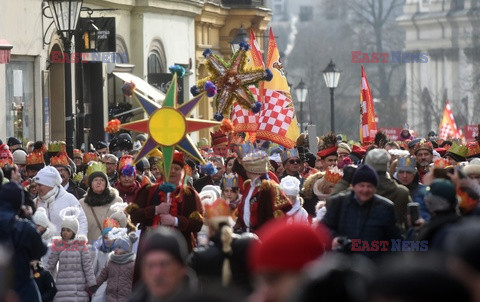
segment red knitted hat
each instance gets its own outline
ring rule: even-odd
[[[307,264],[321,256],[330,243],[330,239],[325,236],[326,233],[314,229],[308,225],[296,223],[292,224],[287,224],[285,219],[277,219],[268,223],[258,231],[260,241],[253,243],[249,251],[249,262],[252,272],[277,272],[281,271],[298,272],[304,268]]]
[[[182,152],[176,151],[175,151],[173,155],[173,163],[175,163],[183,167],[185,166],[184,154]]]

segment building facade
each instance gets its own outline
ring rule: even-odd
[[[478,70],[480,54],[479,40],[480,8],[478,1],[460,0],[407,0],[404,5],[404,14],[397,19],[398,24],[406,30],[405,52],[423,55],[426,59],[405,63],[407,87],[407,113],[410,126],[424,136],[430,130],[437,130],[446,100],[450,101],[458,127],[478,122],[479,106],[479,74]]]

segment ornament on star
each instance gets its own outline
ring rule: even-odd
[[[162,105],[160,105],[150,100],[137,90],[133,89],[132,95],[139,103],[150,117],[142,120],[120,125],[122,129],[149,134],[149,138],[137,154],[134,160],[135,163],[155,149],[160,146],[163,154],[165,180],[168,181],[175,148],[179,149],[196,160],[201,163],[205,163],[203,158],[195,145],[190,138],[189,133],[219,125],[219,122],[188,118],[189,114],[200,101],[207,99],[206,93],[202,93],[185,103],[177,107],[177,74],[175,73],[169,87]]]
[[[212,53],[211,49],[206,49],[203,54],[207,61],[206,66],[210,74],[209,76],[198,81],[196,85],[191,88],[191,92],[194,96],[206,90],[209,97],[213,97],[218,89],[214,102],[216,112],[214,118],[219,121],[229,114],[235,101],[241,106],[248,110],[251,109],[255,114],[261,110],[261,103],[257,101],[249,89],[248,86],[264,80],[269,81],[272,79],[273,75],[271,71],[262,67],[247,70],[245,67],[247,62],[247,52],[250,46],[246,43],[242,42],[240,45],[240,49],[236,52],[228,63],[218,56]]]

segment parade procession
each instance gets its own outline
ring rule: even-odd
[[[149,302],[293,302],[316,301],[391,302],[445,301],[480,302],[480,126],[479,43],[480,5],[475,1],[445,0],[91,0],[3,1],[0,24],[0,155],[0,302],[108,302],[112,301]]]

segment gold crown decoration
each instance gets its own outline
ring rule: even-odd
[[[416,144],[414,148],[414,151],[415,155],[418,151],[422,150],[426,150],[430,152],[431,154],[433,151],[433,146],[431,142],[424,139],[421,140],[421,141]]]
[[[438,158],[440,159],[435,160],[433,164],[435,168],[445,168],[451,165],[449,161],[447,159],[443,158]]]
[[[62,142],[56,141],[52,142],[51,141],[48,145],[48,152],[54,153],[55,152],[59,152],[63,151],[63,146]]]
[[[108,218],[104,219],[102,227],[104,228],[102,229],[111,228],[119,228],[119,222],[113,218],[107,217]]]
[[[97,153],[93,152],[88,152],[83,155],[83,162],[84,164],[88,164],[90,161],[94,161],[98,162],[99,161]]]
[[[456,143],[457,142],[453,142],[452,146],[448,149],[448,152],[462,157],[466,157],[468,151],[467,147]]]
[[[51,157],[50,160],[50,165],[53,166],[69,166],[69,162],[68,157],[65,153],[62,152],[56,156]]]
[[[470,157],[475,156],[480,154],[480,147],[478,142],[476,140],[475,142],[471,142],[467,144],[467,150],[468,148],[467,157]]]
[[[282,162],[284,162],[288,160],[290,158],[295,157],[299,158],[299,154],[298,150],[294,148],[295,149],[287,149],[285,150],[280,154]]]
[[[326,171],[325,176],[325,180],[333,184],[336,184],[343,176],[343,171],[338,168],[339,167],[333,166],[335,167],[329,167]]]
[[[264,174],[268,172],[268,165],[269,161],[268,157],[266,153],[262,151],[255,151],[257,152],[250,153],[245,156],[242,160],[242,163],[246,171],[251,173],[260,174]]]
[[[210,132],[211,139],[211,143],[212,147],[219,146],[224,146],[228,145],[228,138],[226,134],[220,130],[218,130],[214,132]]]
[[[103,163],[99,162],[92,162],[92,163],[88,165],[86,172],[87,177],[89,177],[92,173],[97,172],[101,172],[105,174],[106,174],[106,167]]]
[[[217,198],[214,202],[205,204],[205,213],[206,219],[213,219],[211,218],[230,216],[231,211],[228,203],[225,199],[221,198]]]
[[[42,152],[32,152],[26,156],[26,165],[45,164],[44,157]]]

